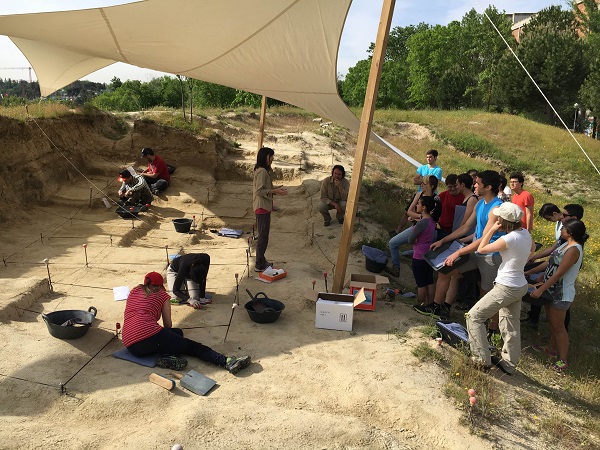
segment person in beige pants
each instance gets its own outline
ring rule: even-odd
[[[527,293],[528,284],[524,274],[524,267],[536,247],[528,231],[521,226],[522,210],[516,204],[504,203],[491,212],[499,218],[495,223],[488,223],[478,247],[478,253],[485,254],[499,252],[502,260],[492,289],[471,308],[466,315],[466,321],[472,358],[475,363],[486,368],[491,367],[493,361],[504,372],[512,375],[515,371],[521,355],[520,330],[520,313],[522,297]],[[489,348],[485,322],[497,313],[499,313],[499,327],[503,338],[502,359],[493,360]],[[503,231],[507,233],[490,244],[490,240],[496,231]]]

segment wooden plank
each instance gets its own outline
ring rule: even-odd
[[[258,149],[262,148],[264,140],[264,132],[265,122],[267,103],[267,97],[263,95],[262,98],[260,118],[259,127],[258,145]]]
[[[341,293],[343,288],[354,225],[354,221],[358,207],[358,202],[369,140],[372,126],[372,122],[383,62],[384,61],[394,7],[396,0],[384,0],[377,37],[374,49],[369,77],[361,119],[350,187],[346,208],[345,217],[340,240],[340,245],[334,274],[333,293]]]

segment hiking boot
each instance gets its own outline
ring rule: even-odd
[[[251,360],[250,356],[237,357],[233,356],[234,357],[228,357],[226,363],[225,368],[232,374],[237,374],[241,370],[247,368],[250,364]]]
[[[438,319],[440,318],[440,305],[435,303],[431,303],[426,305],[413,305],[413,309],[420,314],[433,317],[433,318]]]
[[[443,320],[448,320],[450,317],[451,310],[451,306],[446,304],[445,301],[444,303],[440,305],[439,311],[440,319]]]
[[[185,358],[183,358],[173,355],[164,355],[159,357],[157,361],[156,365],[161,368],[173,370],[178,371],[183,370],[187,366],[188,362]]]
[[[390,268],[386,266],[384,269],[384,271],[393,276],[397,278],[398,277],[400,276],[400,270],[399,266],[395,266],[395,265]]]

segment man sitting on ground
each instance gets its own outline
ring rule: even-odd
[[[344,218],[350,183],[345,177],[345,170],[343,166],[339,165],[335,165],[332,170],[332,175],[322,181],[321,185],[320,194],[321,203],[318,211],[322,214],[324,221],[324,226],[329,226],[331,222],[331,218],[329,210],[336,209],[336,217],[341,225],[344,221]]]
[[[121,187],[118,192],[119,199],[119,203],[124,206],[146,205],[151,203],[153,199],[153,196],[147,184],[142,175],[137,174],[133,175],[125,168],[120,174],[119,179],[122,183]]]
[[[148,162],[148,167],[142,172],[141,172],[152,193],[157,195],[166,190],[170,183],[170,175],[166,162],[159,156],[154,153],[153,149],[147,147],[142,149],[141,153],[141,157],[146,159]]]

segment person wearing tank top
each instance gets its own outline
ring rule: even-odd
[[[581,220],[570,219],[563,222],[563,226],[561,230],[561,236],[566,242],[561,245],[552,253],[547,261],[532,269],[529,273],[544,272],[543,282],[530,295],[534,298],[546,297],[549,302],[545,305],[548,322],[550,327],[550,339],[549,346],[540,349],[547,354],[559,357],[552,367],[560,372],[569,366],[567,361],[569,338],[564,322],[566,313],[570,308],[575,298],[575,281],[581,268],[583,256],[583,245],[588,238],[585,225]]]

